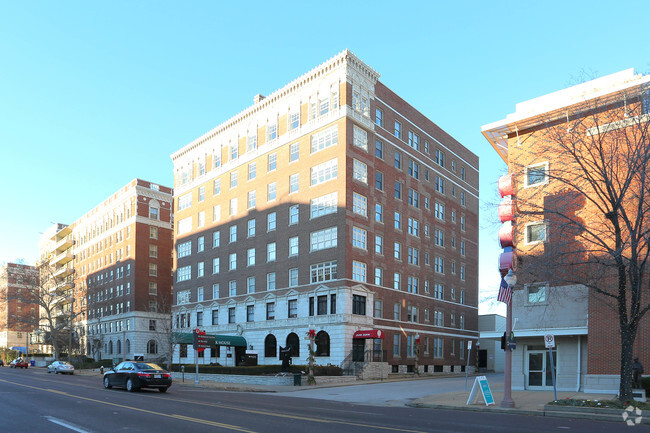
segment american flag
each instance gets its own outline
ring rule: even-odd
[[[497,301],[504,302],[507,306],[511,301],[512,295],[512,291],[511,289],[505,281],[503,277],[502,277],[501,281],[497,298]]]

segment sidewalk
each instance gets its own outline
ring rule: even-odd
[[[452,410],[479,411],[497,413],[508,413],[522,415],[559,417],[619,422],[623,421],[621,409],[595,408],[564,406],[547,406],[554,398],[553,390],[539,391],[516,390],[512,392],[512,398],[515,404],[515,408],[503,408],[498,405],[503,398],[503,381],[493,380],[489,384],[494,398],[495,404],[486,407],[480,392],[476,404],[467,404],[473,382],[473,376],[469,382],[467,391],[458,391],[434,394],[412,400],[405,405],[410,407]],[[201,380],[198,385],[194,383],[194,374],[186,374],[184,383],[179,378],[174,379],[174,387],[179,387],[199,389],[209,389],[236,392],[251,392],[280,393],[301,391],[320,388],[329,388],[392,382],[432,379],[432,377],[405,377],[379,381],[360,381],[344,383],[331,383],[312,386],[270,385],[219,382],[211,380]],[[558,400],[568,399],[596,400],[616,400],[616,394],[602,394],[561,391],[557,393]],[[77,373],[84,375],[100,376],[100,370],[82,370]],[[641,424],[650,424],[650,413],[643,411]]]
[[[511,412],[519,414],[538,415],[544,415],[545,409],[545,405],[554,400],[554,391],[512,391],[512,399],[515,404],[515,408],[503,408],[498,405],[503,398],[503,389],[496,384],[496,389],[492,389],[495,404],[486,406],[480,393],[476,404],[466,404],[471,391],[455,392],[433,395],[418,399],[408,404],[408,406],[415,407],[440,408],[463,410],[483,411],[506,412]],[[557,392],[558,400],[568,399],[611,400],[616,399],[616,395],[608,394],[588,394],[581,392]]]

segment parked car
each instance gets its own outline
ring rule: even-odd
[[[161,392],[165,392],[172,384],[171,374],[156,364],[150,363],[130,361],[126,361],[119,364],[104,374],[103,379],[104,387],[108,389],[114,387],[122,387],[131,392],[139,390],[141,388],[153,388],[157,389]]]
[[[28,368],[29,364],[28,361],[21,358],[17,358],[10,363],[10,367],[13,368]]]
[[[4,362],[1,358],[0,361],[0,367],[4,366]]]
[[[61,361],[53,361],[47,368],[47,373],[55,372],[55,374],[61,373],[62,374],[68,374],[73,375],[75,370],[73,365],[67,362]]]

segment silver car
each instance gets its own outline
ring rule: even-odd
[[[70,375],[74,374],[74,366],[68,362],[60,361],[55,361],[49,365],[48,364],[47,371],[48,373],[55,372],[57,375],[58,373],[65,374],[70,374]]]

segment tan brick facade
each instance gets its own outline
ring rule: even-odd
[[[302,340],[308,328],[328,334],[327,355],[318,356],[316,362],[340,364],[351,355],[355,330],[382,329],[381,350],[386,351],[386,360],[395,366],[415,365],[414,344],[416,333],[421,337],[420,365],[437,366],[465,365],[466,342],[477,338],[478,180],[478,158],[376,79],[378,75],[349,52],[344,52],[173,154],[176,180],[174,313],[177,326],[189,332],[202,320],[200,327],[213,334],[241,334],[258,353],[261,363],[279,363],[278,358],[265,348],[270,338],[283,348],[293,332]],[[317,265],[334,264],[336,276],[320,278]],[[319,210],[317,202],[330,194],[336,194],[331,210]],[[393,127],[396,120],[402,124],[402,137],[395,137]],[[445,286],[440,300],[435,298],[435,285]],[[434,324],[434,311],[444,315],[443,323]],[[267,132],[276,127],[279,135],[267,141]],[[445,206],[444,215],[434,218],[436,206]],[[251,136],[256,136],[256,149],[246,148]],[[434,338],[443,346],[434,358]],[[445,261],[441,273],[433,270],[439,260]],[[248,208],[250,193],[255,192],[255,205]],[[274,319],[267,319],[267,308],[274,308]],[[409,134],[417,134],[417,150],[412,138],[409,146]],[[296,300],[296,318],[288,309]],[[399,318],[394,317],[394,304],[399,304]],[[268,200],[269,189],[275,190],[275,199]],[[293,113],[300,113],[297,123],[292,125]],[[255,254],[255,265],[249,264],[249,254]],[[401,277],[396,291],[394,277],[396,273]],[[445,239],[435,246],[436,233]],[[436,179],[445,185],[436,192]],[[297,221],[290,220],[297,205]],[[291,272],[297,273],[297,281],[290,281]],[[254,163],[255,179],[248,177]],[[249,235],[248,229],[254,220],[255,230]],[[236,158],[231,144],[238,143]],[[399,346],[394,346],[395,335],[400,337]],[[370,341],[361,349],[372,350]],[[378,218],[376,204],[383,206]],[[326,246],[334,237],[335,247]],[[401,249],[396,259],[395,244]],[[396,153],[402,162],[396,167]],[[220,244],[212,246],[216,235]],[[231,230],[237,231],[230,243]],[[375,243],[381,235],[381,248]],[[215,356],[216,362],[228,361]]]

